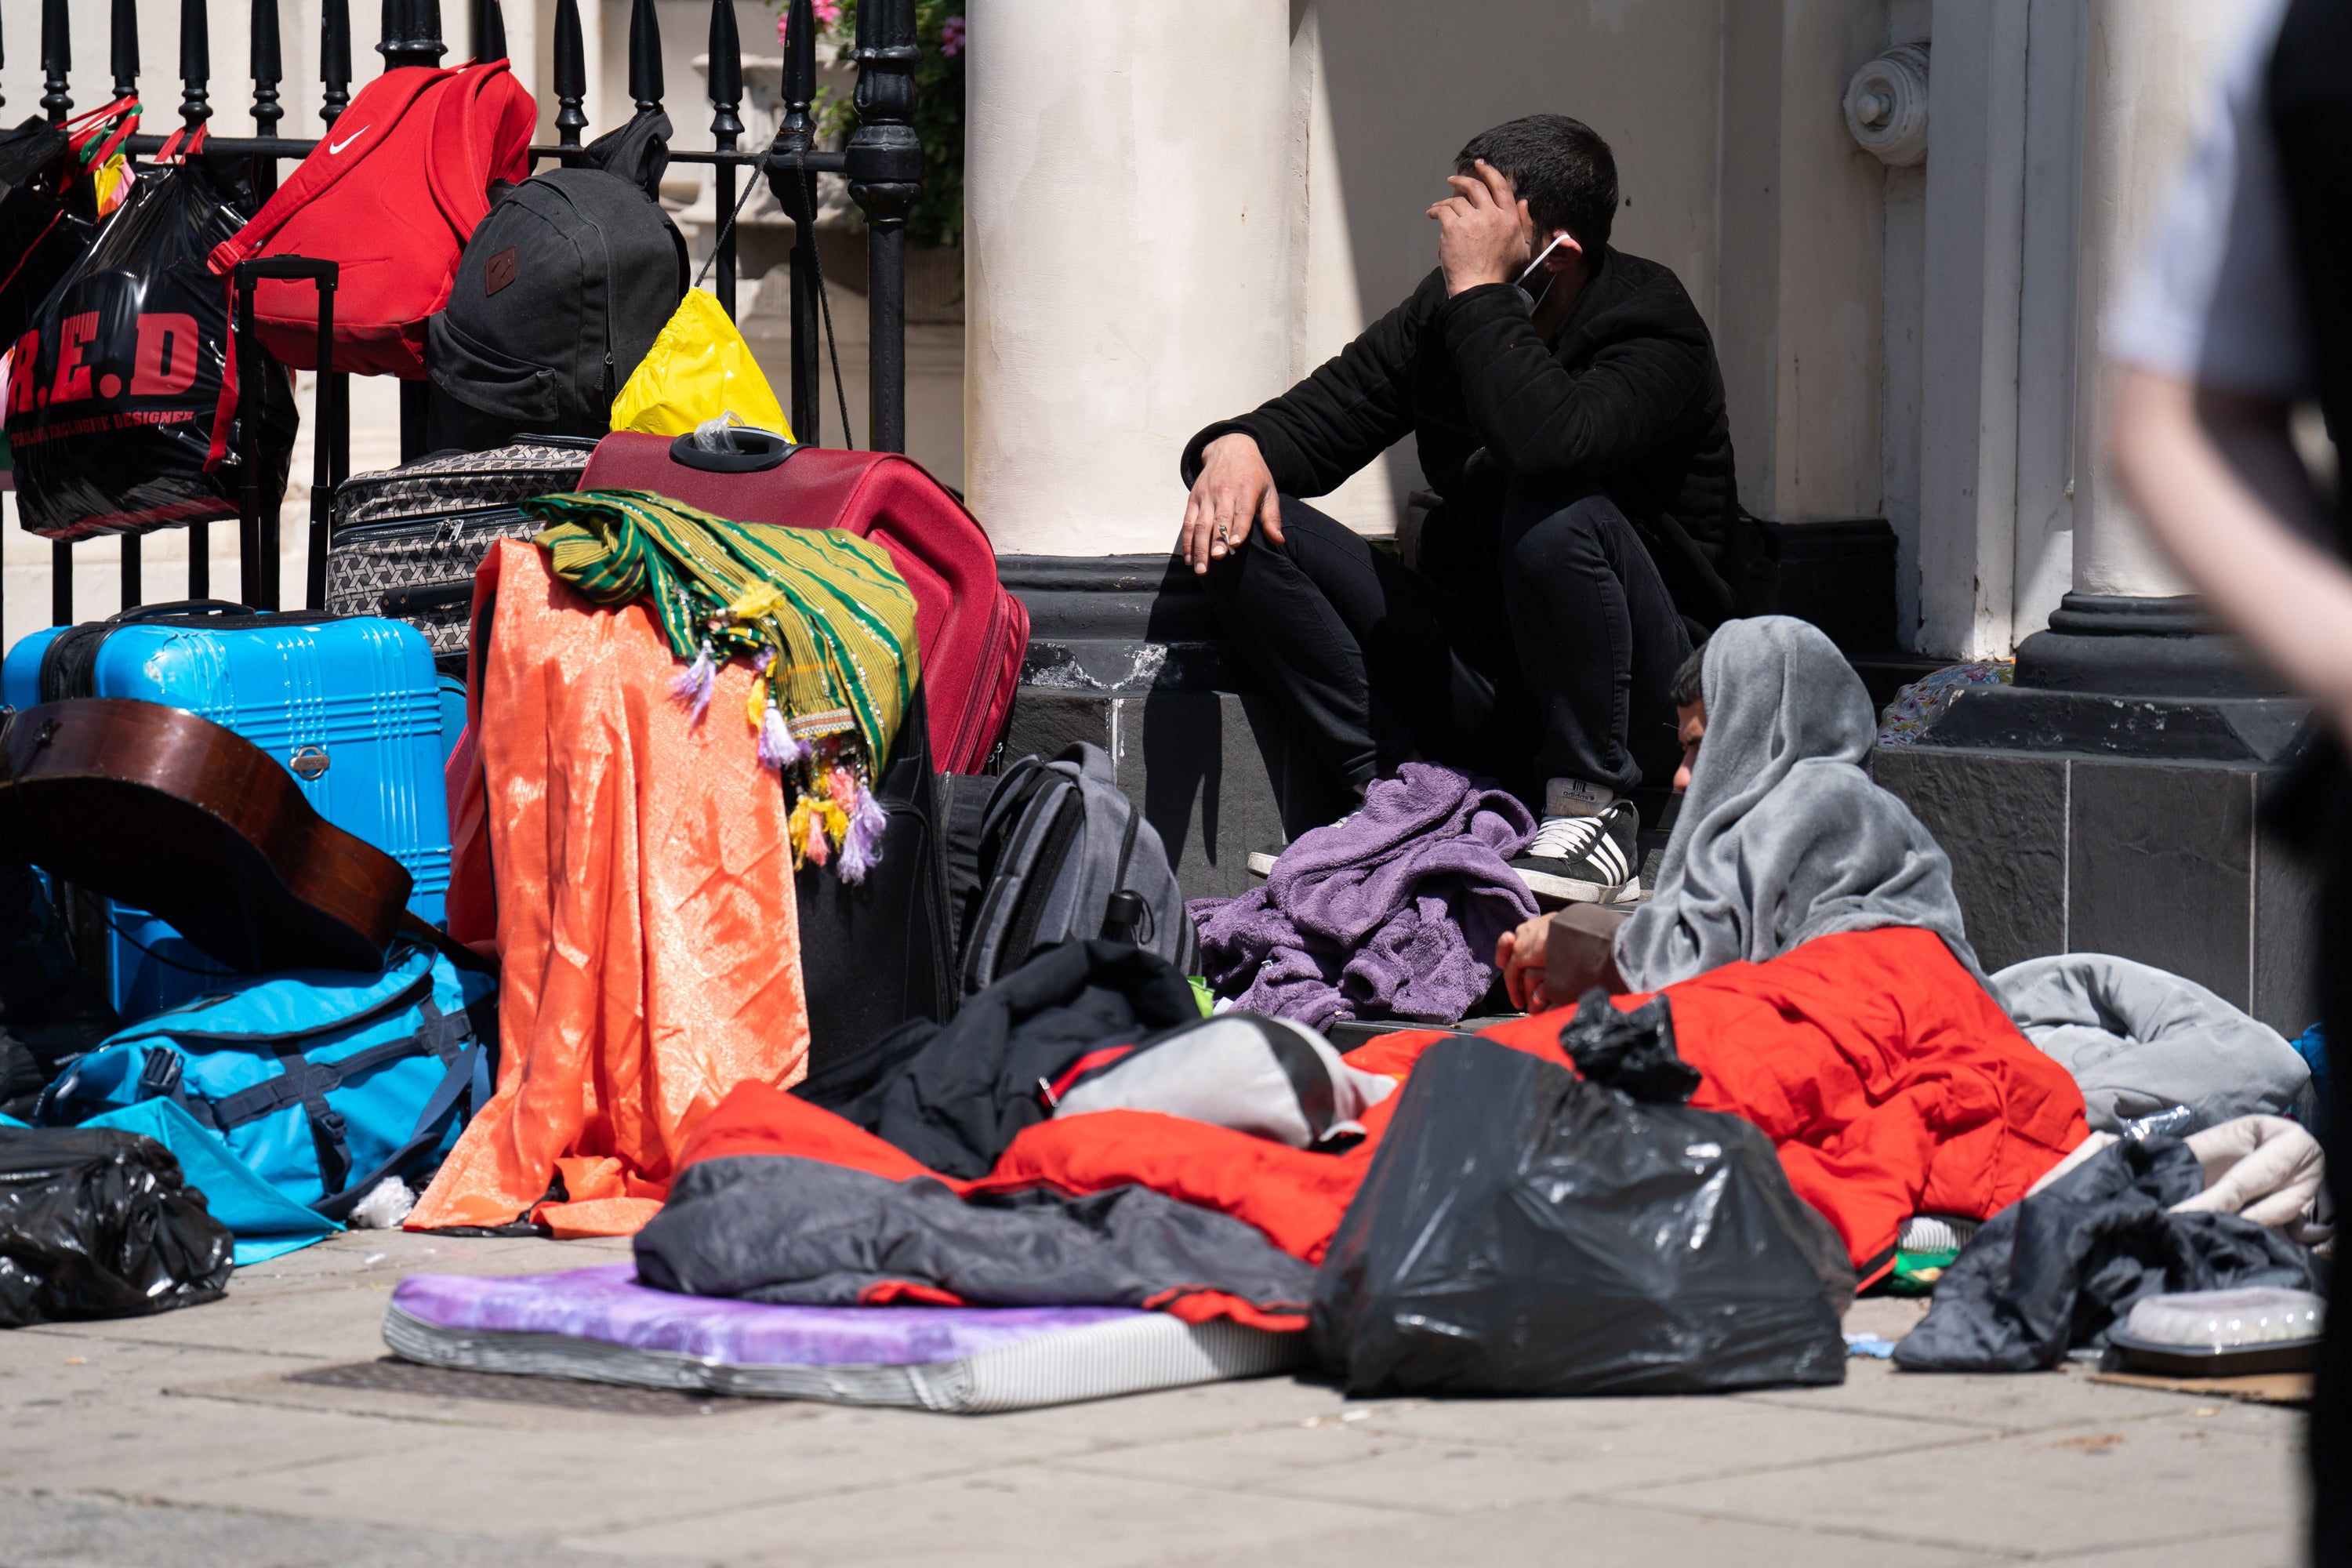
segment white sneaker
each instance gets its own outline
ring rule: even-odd
[[[1280,857],[1290,847],[1291,844],[1284,845],[1253,851],[1247,857],[1246,865],[1249,874],[1261,879],[1269,878]],[[1361,815],[1363,807],[1360,806],[1326,826],[1331,827],[1344,826]]]
[[[1614,798],[1612,792],[1578,781],[1553,780],[1548,792],[1548,811],[1532,843],[1510,864],[1528,888],[1539,897],[1567,902],[1617,903],[1639,898],[1637,815],[1631,802]],[[1584,792],[1597,792],[1602,798],[1596,809],[1583,796]]]

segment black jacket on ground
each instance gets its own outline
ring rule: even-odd
[[[1188,487],[1198,476],[1207,443],[1234,431],[1254,437],[1282,492],[1305,499],[1326,494],[1406,435],[1415,435],[1422,470],[1454,521],[1490,533],[1507,489],[1570,499],[1598,489],[1637,527],[1683,611],[1711,625],[1731,613],[1738,500],[1722,380],[1708,330],[1674,273],[1663,265],[1607,247],[1549,347],[1534,331],[1528,296],[1509,284],[1481,285],[1449,299],[1441,270],[1307,379],[1247,415],[1204,428],[1187,445],[1181,471]]]

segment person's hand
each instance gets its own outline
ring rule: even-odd
[[[1513,1005],[1524,1012],[1535,1013],[1549,1005],[1543,985],[1548,948],[1549,916],[1540,914],[1499,936],[1495,963],[1503,973],[1506,989]]]
[[[1213,440],[1203,451],[1203,466],[1188,496],[1178,552],[1197,574],[1204,574],[1212,562],[1241,549],[1255,523],[1262,523],[1269,540],[1280,544],[1284,539],[1276,481],[1253,437],[1236,431]]]
[[[1440,224],[1439,259],[1449,297],[1485,284],[1512,281],[1532,258],[1532,224],[1525,201],[1516,198],[1509,178],[1481,159],[1474,164],[1474,174],[1449,176],[1447,183],[1457,194],[1434,204],[1426,214]]]

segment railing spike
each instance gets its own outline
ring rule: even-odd
[[[352,79],[348,0],[321,0],[320,43],[321,118],[331,128],[350,101],[349,85]]]
[[[739,111],[741,96],[740,45],[732,0],[712,0],[708,45],[709,98],[715,110],[711,126],[716,152],[734,153],[743,128]],[[715,213],[720,227],[715,271],[716,293],[721,307],[731,319],[737,310],[735,235],[730,219],[737,204],[737,166],[723,162],[714,168]]]
[[[664,93],[659,23],[653,0],[632,0],[629,36],[628,88],[637,114],[660,110]]]
[[[68,0],[44,0],[42,11],[41,56],[45,91],[39,104],[50,123],[61,123],[68,118],[72,104],[69,88],[71,63],[70,16]]]
[[[812,446],[821,442],[822,424],[819,356],[822,339],[815,230],[815,175],[803,168],[771,168],[771,191],[795,228],[790,268],[792,371],[790,420],[795,438]],[[781,157],[805,156],[817,144],[814,114],[815,23],[813,0],[790,0],[786,18],[782,86],[782,111],[771,151]]]
[[[283,74],[278,0],[252,0],[250,39],[250,69],[254,86],[252,114],[257,137],[274,138],[284,115],[278,88]]]
[[[582,145],[582,132],[588,122],[583,108],[586,86],[582,26],[577,0],[557,0],[554,23],[552,74],[560,108],[555,121],[560,146],[574,149]]]
[[[474,0],[471,21],[472,58],[484,61],[508,58],[509,50],[499,0]]]
[[[914,71],[922,55],[915,33],[914,0],[865,0],[858,8],[856,56],[858,70],[855,99],[859,121],[845,148],[849,192],[867,218],[870,352],[869,447],[877,451],[905,451],[905,257],[907,216],[920,189],[923,153],[910,121],[915,100]]]
[[[383,0],[382,10],[382,40],[376,47],[385,59],[387,68],[412,66],[437,66],[446,48],[440,36],[439,0]]]
[[[112,0],[111,14],[110,62],[113,94],[118,100],[136,96],[136,81],[141,69],[136,0]]]
[[[208,100],[209,60],[208,21],[206,0],[181,0],[180,72],[184,92],[179,112],[188,132],[194,132],[214,113]]]

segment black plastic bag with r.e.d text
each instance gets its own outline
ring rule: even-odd
[[[230,351],[229,284],[208,268],[209,251],[242,226],[246,200],[200,162],[141,165],[131,195],[49,294],[14,348],[7,382],[5,425],[24,528],[55,541],[127,533],[238,516],[243,480],[236,370]],[[290,380],[285,369],[266,360],[258,405],[259,493],[265,514],[280,504],[298,424]]]

